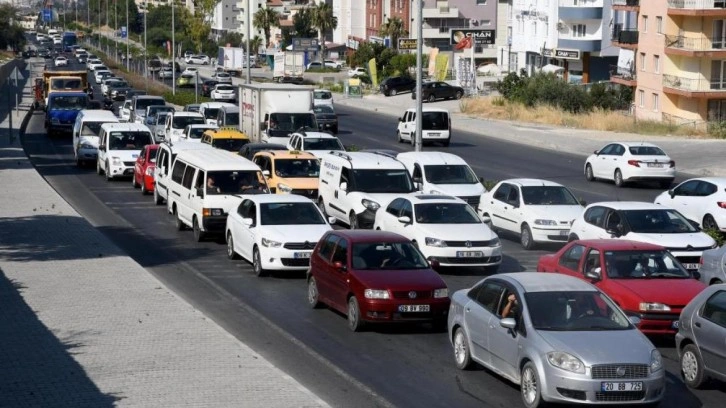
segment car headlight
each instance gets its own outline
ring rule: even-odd
[[[448,293],[448,288],[442,288],[438,289],[435,289],[433,293],[434,298],[445,298],[449,296]]]
[[[386,290],[369,289],[365,289],[364,294],[365,298],[370,299],[390,299],[390,293]]]
[[[641,302],[639,305],[639,310],[644,312],[655,311],[665,312],[672,311],[670,307],[664,304],[660,303],[655,303]]]
[[[568,353],[556,351],[551,352],[547,353],[547,359],[550,364],[555,367],[571,372],[585,374],[585,367],[581,360],[575,357]]]
[[[277,241],[271,240],[266,238],[262,238],[262,245],[266,247],[277,248],[281,247],[282,243]]]
[[[499,238],[495,238],[490,241],[490,246],[496,247],[497,246],[501,246],[501,242]]]
[[[79,148],[84,149],[97,149],[97,147],[87,143],[80,143]]]
[[[362,199],[361,202],[363,206],[372,211],[376,211],[380,208],[380,204],[374,201],[366,199]]]
[[[440,239],[430,237],[426,237],[425,239],[425,243],[427,246],[440,247],[447,247],[446,242]]]
[[[544,219],[535,219],[535,222],[534,220],[535,225],[554,226],[558,225],[556,224],[558,223],[554,220]]]
[[[121,165],[122,162],[120,158],[118,157],[112,157],[112,164],[115,165]]]
[[[285,184],[281,183],[278,183],[277,186],[278,190],[284,193],[291,193],[293,189],[289,186]]]
[[[655,349],[651,351],[651,357],[650,366],[651,372],[655,372],[663,368],[662,361],[662,357],[660,352],[656,349]]]

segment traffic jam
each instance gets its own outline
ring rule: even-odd
[[[446,151],[452,138],[450,114],[444,109],[425,107],[419,131],[413,108],[405,112],[396,131],[398,142],[412,144],[420,131],[425,151],[351,149],[339,139],[333,93],[303,85],[268,83],[233,85],[225,79],[209,91],[214,101],[180,107],[133,87],[88,50],[72,43],[56,56],[41,49],[47,68],[34,82],[35,108],[44,110],[47,136],[72,139],[74,163],[112,182],[121,180],[168,213],[178,231],[187,230],[192,240],[224,243],[228,259],[248,262],[256,277],[301,273],[300,296],[321,313],[338,312],[341,324],[356,332],[387,324],[418,324],[448,338],[452,364],[462,371],[483,365],[482,376],[498,376],[516,385],[525,407],[538,407],[548,403],[626,405],[658,405],[671,385],[654,338],[675,341],[683,383],[696,390],[713,379],[726,382],[726,245],[719,247],[714,237],[726,232],[726,177],[697,177],[676,184],[676,162],[658,145],[642,142],[608,142],[583,161],[581,177],[591,182],[633,187],[657,185],[663,192],[652,202],[624,201],[583,202],[568,186],[544,179],[512,178],[487,184],[463,158]],[[553,247],[557,250],[538,259],[536,272],[510,272],[501,267],[505,256],[501,239],[518,241],[524,251]],[[468,288],[451,292],[442,276],[462,268],[482,271]]]

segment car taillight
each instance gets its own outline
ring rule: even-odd
[[[675,161],[672,160],[669,162],[670,168],[675,168],[675,163],[676,165]]]
[[[699,264],[702,266],[704,263],[703,257],[702,255],[699,259]]]
[[[723,202],[717,202],[717,205],[721,208],[726,209],[726,201],[721,201]]]
[[[640,161],[636,160],[628,160],[628,164],[636,167],[640,167]]]

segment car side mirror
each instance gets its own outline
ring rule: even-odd
[[[327,219],[329,224],[332,225],[334,225],[337,221],[338,220],[334,217],[328,217]]]
[[[347,267],[341,262],[339,261],[337,261],[333,263],[334,268],[343,272],[347,271]]]
[[[401,117],[399,117],[398,120],[399,122],[403,122],[403,118]]]
[[[262,173],[264,177],[269,178],[270,176],[270,171],[268,170],[263,170]]]
[[[204,197],[204,188],[198,187],[197,189],[196,187],[196,192],[197,196],[202,197]]]
[[[593,153],[596,155],[599,155],[599,151],[597,150],[596,149]]]
[[[267,128],[267,124],[264,122],[263,121],[260,125],[260,130],[265,131]]]
[[[342,182],[339,187],[340,190],[344,192],[347,192],[347,186],[348,188],[347,182]]]
[[[104,150],[106,149],[106,145],[102,144],[100,145],[99,145],[98,149],[100,150]]]
[[[601,278],[601,267],[597,267],[589,271],[586,271],[585,276],[587,279],[594,280],[600,280]]]
[[[500,326],[507,329],[512,330],[516,329],[516,319],[512,318],[507,317],[507,318],[500,319]]]
[[[674,198],[675,194],[674,189],[670,189],[669,191],[668,189],[668,193],[671,198]]]
[[[580,201],[579,199],[579,204],[584,207],[588,206],[587,205],[587,201],[581,199]]]
[[[242,220],[243,224],[249,227],[251,227],[253,224],[253,220],[250,218],[243,218]]]
[[[411,218],[407,216],[400,216],[402,217],[398,217],[398,221],[403,224],[410,224],[411,222]]]
[[[422,178],[420,177],[413,177],[412,180],[413,182],[418,184],[422,183]]]
[[[478,177],[479,182],[483,185],[485,182],[484,178],[482,177]]]

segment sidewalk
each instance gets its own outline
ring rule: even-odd
[[[327,404],[169,290],[158,280],[124,253],[84,219],[50,187],[31,165],[21,148],[16,130],[15,139],[9,140],[7,132],[7,107],[3,102],[0,106],[0,271],[0,407],[19,407],[180,407],[184,406],[243,407],[323,407]],[[31,101],[30,81],[26,81],[23,96],[24,105]],[[26,108],[11,118],[16,129],[27,112]]]
[[[726,176],[726,140],[689,138],[672,136],[654,136],[557,127],[546,125],[482,119],[471,117],[460,112],[460,101],[442,101],[431,104],[426,103],[423,107],[432,106],[447,108],[452,114],[452,126],[454,130],[476,133],[490,137],[545,149],[564,151],[582,156],[584,166],[584,158],[595,150],[599,149],[609,142],[622,141],[651,142],[660,146],[675,160],[678,172],[699,176]],[[362,98],[348,98],[336,94],[335,104],[373,111],[399,118],[408,107],[415,107],[415,101],[411,99],[411,94],[407,93],[391,97],[386,97],[379,94],[366,96]],[[633,120],[624,116],[622,120]],[[390,130],[395,133],[395,129]]]

